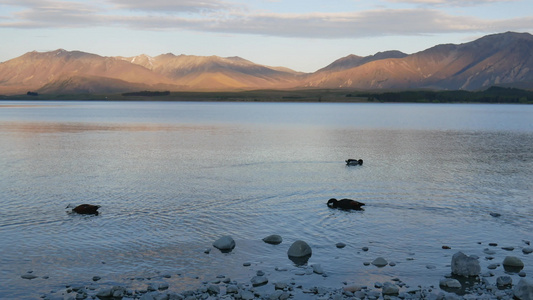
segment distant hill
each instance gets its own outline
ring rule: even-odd
[[[165,54],[153,57],[142,55],[131,57],[105,57],[79,51],[68,51],[61,49],[48,52],[30,52],[8,61],[0,63],[0,94],[25,94],[29,91],[52,94],[101,93],[118,93],[153,90],[178,91],[218,91],[270,89],[311,88],[330,89],[344,88],[364,90],[395,90],[418,89],[451,90],[481,90],[491,86],[514,87],[533,90],[533,36],[528,33],[508,32],[486,36],[474,41],[458,45],[452,44],[438,45],[420,52],[408,55],[399,51],[386,51],[365,57],[348,55],[313,73],[305,74],[282,67],[271,67],[257,64],[239,57],[200,56]]]
[[[403,57],[374,60],[349,68],[326,68],[321,72],[317,72],[305,80],[304,87],[325,88],[385,89],[417,89],[424,88],[444,90],[475,90],[487,88],[494,85],[525,87],[533,88],[533,36],[527,33],[508,33],[489,35],[472,42],[458,45],[449,44],[436,46],[414,54]]]

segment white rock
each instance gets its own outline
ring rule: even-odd
[[[439,284],[441,287],[454,288],[461,288],[461,284],[458,280],[450,278],[448,278],[440,280]]]
[[[264,242],[267,243],[276,245],[282,243],[282,237],[279,235],[270,235],[264,238],[263,239]]]
[[[213,243],[213,246],[218,249],[222,251],[231,251],[235,246],[235,242],[231,236],[223,236]]]
[[[380,257],[376,258],[373,262],[372,260],[372,264],[378,267],[383,267],[387,265],[388,264],[387,259],[386,261],[383,257]]]
[[[302,257],[307,256],[312,254],[312,251],[310,246],[305,242],[301,240],[297,240],[292,244],[288,250],[288,256],[297,257]]]
[[[533,300],[533,280],[524,278],[521,278],[517,285],[514,287],[513,292],[515,297],[521,300]]]
[[[468,256],[461,252],[457,252],[452,256],[452,260],[451,265],[452,273],[457,275],[464,276],[476,276],[480,274],[481,268],[478,259],[472,256]]]
[[[324,272],[320,264],[314,264],[310,267],[312,267],[314,273],[319,274],[323,274]]]

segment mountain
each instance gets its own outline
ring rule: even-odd
[[[68,51],[61,49],[48,52],[30,52],[8,61],[0,63],[0,94],[19,94],[31,91],[42,93],[118,93],[144,90],[197,91],[307,88],[344,88],[365,90],[386,89],[404,89],[471,90],[484,89],[494,85],[533,89],[533,36],[528,33],[507,32],[483,37],[474,41],[462,44],[442,44],[410,55],[397,51],[387,51],[364,57],[353,55],[346,56],[311,74],[300,73],[283,67],[271,67],[257,64],[239,57],[202,56],[165,54],[153,57],[145,55],[130,57],[106,57],[79,51]]]
[[[528,33],[518,33],[508,32],[506,33],[486,36],[472,42],[458,45],[450,44],[439,45],[420,52],[403,57],[378,59],[352,67],[324,69],[307,78],[303,86],[317,88],[391,89],[415,89],[426,88],[448,90],[474,90],[486,88],[493,85],[512,86],[526,86],[533,88],[533,36]]]

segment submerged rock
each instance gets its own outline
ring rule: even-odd
[[[451,265],[452,273],[458,275],[467,277],[470,276],[476,276],[480,274],[481,268],[479,262],[477,258],[472,256],[468,256],[461,252],[458,252],[453,255]]]
[[[297,240],[289,248],[287,253],[289,257],[302,257],[309,256],[312,254],[312,250],[310,246],[305,242],[301,240]]]
[[[222,251],[228,251],[228,252],[235,248],[235,242],[231,236],[223,236],[213,243],[213,246],[218,249]]]
[[[387,259],[386,261],[383,257],[379,257],[377,258],[373,261],[372,260],[372,264],[378,267],[383,267],[387,265],[388,265]]]
[[[282,243],[282,237],[279,235],[270,235],[262,239],[265,243],[272,244],[276,245]]]
[[[506,256],[502,264],[503,264],[504,268],[507,272],[513,272],[517,273],[523,269],[524,268],[524,264],[518,257],[512,256]]]

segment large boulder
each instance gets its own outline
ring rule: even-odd
[[[220,238],[213,243],[213,246],[223,252],[229,252],[233,249],[235,248],[235,242],[231,236],[224,236]]]
[[[513,293],[515,298],[522,300],[533,300],[533,280],[524,278],[523,277],[513,289]]]
[[[312,254],[312,250],[310,246],[305,242],[301,240],[297,240],[292,244],[288,250],[288,256],[297,257],[302,257],[307,256]]]
[[[468,256],[461,252],[457,252],[452,256],[452,260],[451,265],[452,273],[456,275],[468,277],[469,276],[477,276],[481,273],[481,268],[477,257]]]

